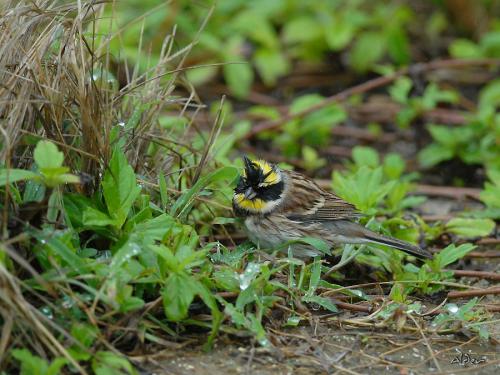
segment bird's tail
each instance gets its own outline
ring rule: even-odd
[[[412,255],[422,258],[427,258],[432,259],[432,253],[417,246],[401,240],[376,233],[357,223],[346,220],[329,221],[331,231],[342,235],[343,240],[338,242],[351,243],[364,243],[369,242],[384,245],[401,250]]]
[[[395,238],[389,237],[366,230],[364,235],[365,239],[370,242],[388,246],[394,248],[401,250],[409,254],[422,258],[427,258],[432,259],[432,254],[428,251],[421,248],[417,246],[401,240]]]

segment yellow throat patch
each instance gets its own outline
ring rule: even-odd
[[[245,198],[244,194],[235,194],[234,199],[235,203],[241,208],[249,211],[257,213],[265,211],[268,205],[268,203],[258,198],[252,200],[248,199]]]

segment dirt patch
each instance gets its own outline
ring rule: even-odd
[[[206,353],[197,348],[188,348],[180,352],[170,352],[145,363],[146,373],[157,374],[257,374],[267,375],[288,374],[372,374],[376,373],[397,374],[457,373],[490,374],[500,374],[500,358],[498,347],[475,338],[470,339],[456,335],[418,337],[412,334],[375,332],[371,330],[346,331],[319,323],[315,326],[302,327],[273,333],[271,338],[275,345],[271,348],[255,347],[247,343],[239,345],[235,343],[226,344],[222,338],[211,353]]]

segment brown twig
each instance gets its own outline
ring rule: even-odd
[[[418,184],[414,193],[418,194],[422,194],[432,196],[436,196],[447,197],[455,199],[462,199],[468,197],[478,200],[481,189],[475,188],[469,188],[446,186],[438,186]]]
[[[471,270],[444,270],[447,271],[452,271],[454,274],[454,276],[463,277],[470,277],[484,279],[496,280],[500,280],[500,274],[494,272],[490,272]]]
[[[452,59],[446,60],[432,61],[428,63],[420,63],[407,67],[403,68],[392,74],[379,77],[349,88],[325,99],[317,104],[297,113],[289,113],[277,120],[265,121],[254,126],[247,134],[245,138],[251,138],[257,134],[264,131],[276,129],[280,127],[285,123],[293,119],[301,118],[307,115],[325,107],[331,104],[343,101],[347,99],[353,95],[365,93],[374,89],[388,85],[400,77],[410,72],[417,72],[430,71],[445,68],[470,66],[475,65],[496,65],[500,64],[500,59],[471,59],[469,60]]]
[[[369,306],[357,304],[353,304],[336,300],[332,301],[337,307],[341,309],[359,312],[370,313],[372,312],[372,308]]]
[[[500,251],[483,251],[485,252],[479,251],[472,251],[466,255],[466,257],[473,258],[496,258],[500,257]],[[479,240],[478,243],[481,243]]]
[[[494,287],[490,288],[477,290],[457,291],[450,291],[447,296],[447,298],[463,298],[480,296],[491,295],[496,295],[500,294],[500,287]]]

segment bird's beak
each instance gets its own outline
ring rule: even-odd
[[[245,199],[253,200],[252,199],[256,197],[256,192],[251,188],[253,187],[248,187],[245,191],[244,195]]]

